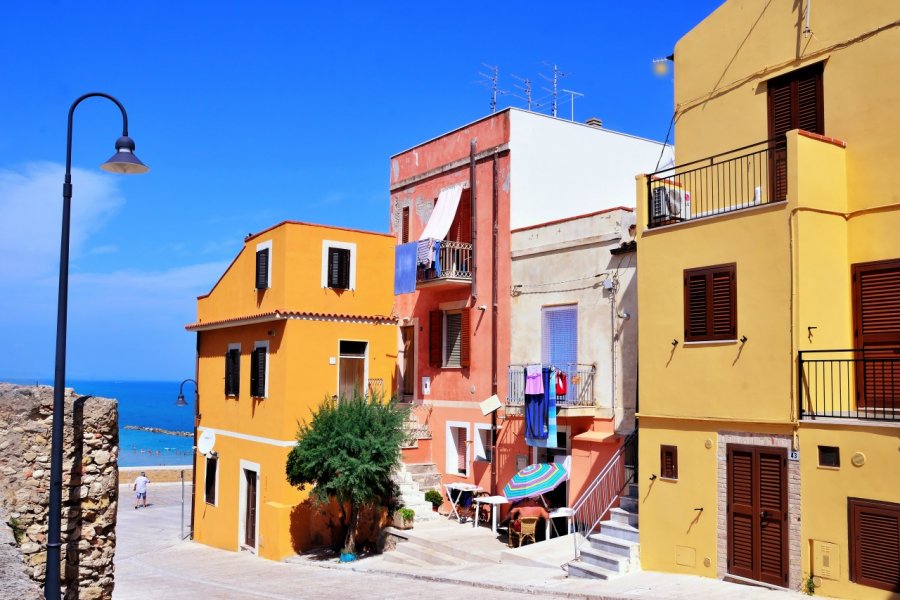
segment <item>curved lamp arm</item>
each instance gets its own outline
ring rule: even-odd
[[[195,399],[198,394],[198,390],[197,383],[194,379],[189,378],[182,381],[180,385],[178,399],[177,397],[176,404],[178,406],[187,406],[187,402],[185,400],[183,392],[183,387],[185,383],[189,382],[193,382],[195,387]]]

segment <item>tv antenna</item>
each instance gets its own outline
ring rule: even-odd
[[[552,100],[551,103],[551,113],[553,117],[557,117],[558,99],[558,88],[559,80],[569,75],[559,70],[558,66],[554,64],[553,67],[553,74],[552,78],[541,73],[540,76],[548,82],[552,84],[552,89],[542,88],[546,91],[551,93]]]
[[[575,97],[584,97],[585,94],[574,91],[566,89],[561,89],[562,92],[570,94],[571,98],[570,102],[571,104],[571,121],[574,121],[574,105]]]
[[[497,99],[498,95],[503,95],[509,93],[505,90],[501,90],[498,85],[499,77],[499,69],[497,66],[493,66],[482,63],[482,66],[490,70],[490,74],[479,72],[479,75],[486,79],[477,82],[477,83],[488,86],[491,90],[491,100],[490,105],[491,109],[491,113],[495,113],[497,106]]]
[[[513,73],[512,77],[524,83],[521,85],[515,85],[513,86],[523,91],[524,97],[517,94],[511,94],[515,97],[526,101],[527,110],[531,111],[533,103],[532,98],[532,81],[528,78],[523,78],[514,74]]]

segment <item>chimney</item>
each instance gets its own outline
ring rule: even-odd
[[[586,120],[585,123],[589,126],[597,128],[602,128],[602,120],[599,118],[595,117],[591,117]]]

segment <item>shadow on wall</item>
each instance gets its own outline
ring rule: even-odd
[[[84,440],[84,402],[92,396],[80,396],[73,403],[72,426],[72,443],[73,453],[70,474],[70,483],[68,500],[63,499],[63,512],[64,522],[75,523],[75,527],[67,532],[64,545],[65,559],[64,571],[65,575],[64,598],[79,598],[79,573],[81,562],[78,546],[82,537],[83,521],[83,510],[82,503],[87,499],[80,496],[83,472]]]
[[[294,506],[291,512],[290,521],[290,531],[292,548],[299,554],[316,549],[328,548],[338,551],[342,548],[346,535],[346,522],[351,514],[349,504],[341,508],[335,500],[322,504],[318,504],[310,498]],[[357,548],[364,551],[374,551],[381,530],[392,523],[386,507],[365,507],[361,509],[356,535]]]

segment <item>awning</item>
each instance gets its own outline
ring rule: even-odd
[[[615,432],[592,431],[586,431],[572,437],[573,441],[578,441],[590,443],[602,443],[613,440],[616,436]]]
[[[441,190],[433,211],[419,239],[421,240],[430,239],[443,240],[446,236],[452,224],[456,214],[464,184],[461,183]]]

